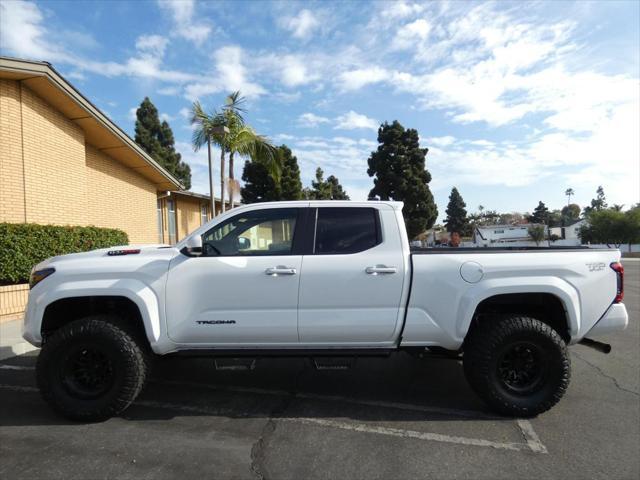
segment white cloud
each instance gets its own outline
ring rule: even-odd
[[[138,107],[133,107],[128,110],[127,118],[132,121],[136,121],[137,119],[137,114],[136,116],[137,108]]]
[[[301,126],[306,127],[316,127],[323,123],[329,123],[330,119],[326,117],[316,115],[309,112],[301,114],[298,118],[298,122]]]
[[[418,45],[424,45],[424,42],[428,39],[432,26],[426,19],[418,19],[405,25],[400,26],[392,44],[393,48],[399,49],[399,50],[412,48]]]
[[[426,146],[433,145],[437,147],[445,147],[451,145],[456,141],[455,137],[451,136],[443,136],[441,137],[432,137],[426,139]]]
[[[215,71],[204,80],[188,84],[185,90],[185,96],[190,100],[195,100],[201,97],[212,94],[222,92],[241,91],[243,95],[248,98],[257,97],[266,93],[264,87],[250,80],[250,74],[244,65],[244,51],[240,47],[231,45],[220,48],[214,53]]]
[[[211,27],[205,23],[194,20],[195,12],[195,0],[158,0],[159,6],[164,10],[168,11],[172,17],[175,24],[174,34],[175,34],[188,40],[199,46],[207,39],[211,32]]]
[[[336,118],[336,124],[335,129],[342,129],[346,130],[359,129],[368,129],[377,130],[379,126],[379,122],[362,114],[357,113],[352,110],[345,114],[341,115]]]
[[[0,46],[5,50],[19,57],[37,60],[58,61],[70,61],[70,55],[48,38],[48,33],[43,21],[44,17],[38,6],[34,3],[23,1],[14,1],[8,2],[2,1],[0,5]]]
[[[285,18],[281,23],[282,26],[291,33],[293,37],[304,40],[309,38],[321,25],[319,20],[314,13],[307,9],[303,9],[296,15]]]
[[[282,73],[282,82],[289,87],[293,87],[305,84],[310,82],[317,77],[310,75],[306,66],[302,59],[299,57],[291,55],[285,55],[280,62],[280,66]]]
[[[171,115],[163,112],[164,113],[160,113],[159,118],[161,121],[165,121],[169,122],[174,120],[176,118]]]
[[[136,49],[142,54],[152,56],[163,57],[167,46],[169,42],[168,38],[158,35],[140,35],[136,41]]]
[[[340,74],[338,80],[341,89],[346,91],[357,90],[367,85],[380,82],[387,80],[390,76],[389,72],[379,67],[368,67],[347,71]]]

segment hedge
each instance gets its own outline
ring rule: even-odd
[[[0,223],[0,285],[8,285],[28,282],[30,272],[33,266],[47,258],[58,255],[81,252],[118,245],[128,244],[127,234],[121,230],[93,227],[41,225],[35,224],[16,224]]]

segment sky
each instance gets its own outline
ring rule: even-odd
[[[133,137],[136,107],[148,95],[175,132],[177,150],[192,167],[192,191],[208,193],[206,152],[193,152],[188,110],[196,99],[210,109],[220,107],[228,93],[239,89],[247,99],[247,121],[277,144],[287,144],[299,160],[303,185],[309,185],[317,166],[338,177],[352,199],[365,200],[374,182],[367,174],[367,159],[376,146],[379,123],[396,121],[419,132],[421,146],[428,148],[427,166],[433,177],[431,184],[442,222],[451,187],[457,187],[472,213],[480,205],[499,212],[532,211],[540,199],[553,209],[566,205],[565,189],[576,191],[572,201],[585,207],[602,184],[609,202],[629,206],[640,201],[640,1],[483,2],[451,1],[416,3],[400,2],[303,2],[158,0],[154,1],[35,2],[0,0],[0,51],[3,55],[47,61],[117,124]],[[240,178],[242,162],[237,162],[236,178]]]

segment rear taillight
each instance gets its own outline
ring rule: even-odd
[[[610,263],[610,267],[616,272],[617,280],[617,286],[616,295],[614,299],[613,303],[622,303],[624,296],[624,268],[622,264],[618,262]]]

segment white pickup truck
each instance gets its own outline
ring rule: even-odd
[[[338,202],[305,201],[256,204],[236,208],[202,226],[177,245],[125,246],[51,258],[34,267],[24,326],[24,338],[42,349],[37,362],[37,381],[44,398],[57,412],[76,420],[101,420],[124,411],[141,391],[154,355],[186,354],[233,358],[275,355],[301,355],[321,360],[370,355],[388,355],[401,349],[411,353],[449,355],[463,360],[464,371],[472,388],[490,407],[506,415],[531,416],[547,410],[562,398],[570,379],[570,358],[566,346],[581,342],[607,352],[608,345],[586,338],[624,329],[629,321],[623,298],[623,270],[618,249],[523,249],[410,249],[399,202]]]

